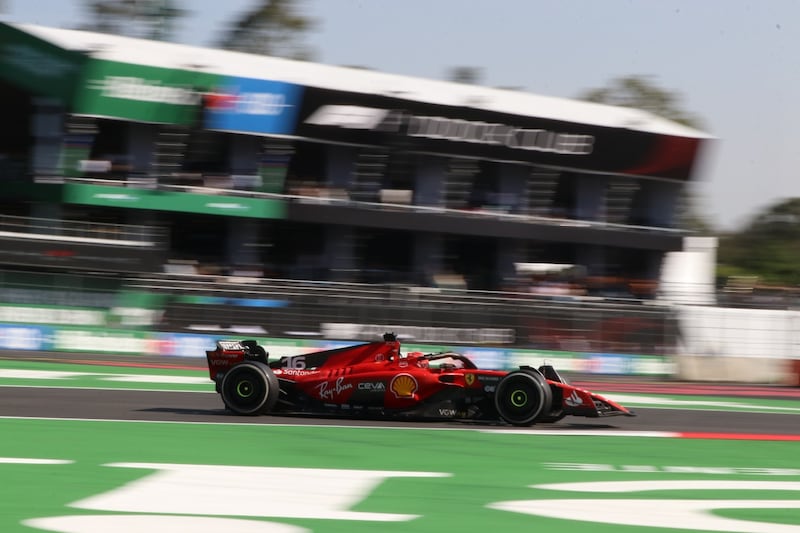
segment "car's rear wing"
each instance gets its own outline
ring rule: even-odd
[[[215,349],[210,351],[206,351],[206,355],[209,371],[210,379],[214,380],[219,373],[227,370],[234,365],[244,360],[247,352],[247,348],[241,341],[221,340],[217,340]]]
[[[206,351],[206,355],[211,379],[215,381],[217,375],[227,370],[236,364],[246,359],[253,360],[268,364],[268,354],[264,348],[255,340],[217,340],[215,349],[210,351]]]

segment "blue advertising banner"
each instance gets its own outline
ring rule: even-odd
[[[303,90],[302,86],[276,81],[231,77],[225,77],[214,91],[205,95],[204,99],[205,119],[205,126],[210,129],[239,132],[245,132],[269,134],[294,134]]]
[[[52,348],[52,343],[51,343],[53,328],[45,326],[27,325],[5,325],[0,325],[0,349],[9,350],[18,350],[35,351],[48,350]]]

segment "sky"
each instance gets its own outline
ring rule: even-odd
[[[734,231],[747,225],[759,212],[784,199],[800,197],[800,180],[794,180],[800,166],[800,60],[800,2],[793,0],[554,0],[299,0],[305,14],[317,23],[305,38],[317,62],[338,65],[357,65],[391,73],[445,80],[453,66],[480,67],[483,86],[516,87],[537,94],[574,99],[589,89],[607,86],[614,78],[647,75],[655,85],[678,96],[681,108],[702,120],[702,129],[715,137],[697,168],[694,190],[698,211],[720,231]],[[255,4],[256,0],[176,0],[189,14],[179,25],[174,41],[192,45],[213,46],[230,22]],[[6,20],[69,28],[88,20],[83,0],[0,0]]]

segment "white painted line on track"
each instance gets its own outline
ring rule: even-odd
[[[296,526],[273,522],[228,518],[196,516],[147,515],[104,514],[106,515],[71,515],[30,519],[23,522],[27,526],[56,532],[105,533],[112,531],[116,533],[140,533],[144,531],[164,532],[218,533],[222,531],[234,531],[238,533],[311,533],[311,530]]]
[[[104,380],[115,382],[124,382],[170,384],[186,384],[211,385],[213,382],[207,377],[178,376],[158,375],[122,374],[98,374]]]
[[[613,400],[627,406],[645,406],[649,408],[670,409],[692,407],[704,408],[696,410],[717,411],[743,410],[754,411],[784,411],[790,413],[800,413],[800,407],[789,407],[769,405],[761,405],[739,401],[735,402],[729,401],[689,399],[679,399],[663,396],[635,395],[615,394]]]
[[[530,486],[541,489],[599,493],[623,493],[668,490],[777,490],[800,491],[800,481],[771,481],[749,480],[720,480],[712,479],[690,480],[660,480],[616,481],[574,482],[539,484]]]
[[[453,431],[516,435],[543,436],[593,436],[663,438],[675,438],[680,437],[681,433],[661,431],[614,431],[600,429],[596,431],[590,430],[572,430],[516,429],[512,428],[502,429],[457,427],[450,428],[434,427],[390,426],[327,424],[303,424],[269,423],[211,422],[147,420],[103,419],[81,418],[0,416],[0,420],[62,421],[83,422],[110,422],[117,423],[154,424],[198,425],[248,427],[261,428],[298,428],[374,430],[425,431]]]
[[[45,380],[58,380],[78,378],[86,376],[91,374],[79,372],[57,371],[46,371],[15,369],[0,369],[0,379],[22,379]]]
[[[171,393],[185,393],[218,394],[213,390],[197,390],[185,389],[187,390],[173,389],[142,388],[122,387],[124,386],[115,387],[87,386],[51,385],[30,385],[8,384],[0,384],[0,388],[19,388],[42,389],[58,389],[81,390],[115,391],[122,392],[148,392]]]
[[[488,433],[504,433],[508,434],[559,436],[565,435],[574,436],[597,436],[620,437],[668,438],[676,438],[681,436],[679,432],[657,431],[628,431],[606,430],[545,430],[533,429],[529,430],[521,429],[494,430],[490,429],[479,430],[477,431]]]
[[[0,464],[15,464],[38,465],[54,465],[71,464],[75,462],[71,460],[51,459],[29,458],[0,457]]]
[[[212,383],[208,376],[190,376],[155,374],[104,373],[98,372],[83,372],[51,371],[16,369],[0,369],[0,379],[58,380],[88,378],[116,382],[152,383],[165,384],[196,384],[203,385]]]

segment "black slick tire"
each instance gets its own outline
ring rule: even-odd
[[[497,412],[501,419],[510,424],[518,426],[528,426],[534,424],[540,416],[545,416],[550,411],[552,400],[552,392],[545,378],[535,370],[522,369],[508,374],[498,383],[494,397],[494,402]]]
[[[220,393],[223,401],[227,408],[238,415],[250,415],[265,414],[271,411],[277,402],[279,394],[279,383],[271,369],[266,365],[257,361],[246,361],[236,365],[226,372],[222,379],[220,386]]]

